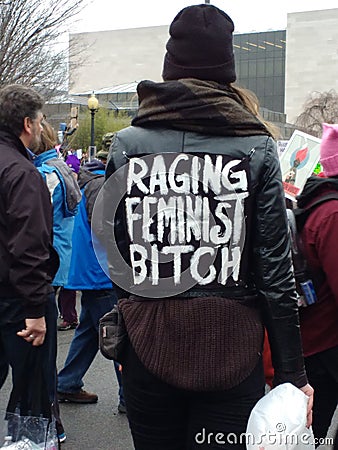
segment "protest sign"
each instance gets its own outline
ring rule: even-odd
[[[311,176],[319,161],[320,151],[320,139],[297,130],[296,129],[291,137],[284,151],[280,157],[280,162],[284,189],[286,197],[294,201],[296,200],[296,196],[302,191],[308,177]]]

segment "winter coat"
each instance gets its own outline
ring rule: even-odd
[[[106,265],[106,257],[104,251],[97,255],[101,247],[97,244],[94,249],[91,230],[91,224],[94,205],[98,194],[104,182],[104,165],[96,159],[79,170],[78,182],[82,195],[82,199],[79,206],[79,212],[75,218],[72,243],[73,247],[67,289],[86,290],[100,290],[112,288],[112,283],[110,279],[105,273],[100,264]]]
[[[72,236],[75,216],[78,210],[78,205],[81,199],[81,195],[79,187],[72,171],[62,159],[58,159],[57,150],[51,149],[37,156],[33,160],[35,165],[39,171],[48,187],[53,207],[53,244],[58,253],[60,260],[60,266],[52,284],[55,286],[63,286],[67,283],[72,249]]]
[[[30,160],[26,149],[20,139],[13,135],[9,130],[1,129],[0,134],[0,272],[0,299],[21,297],[25,303],[27,318],[43,317],[47,300],[47,295],[51,290],[50,283],[58,268],[58,257],[52,246],[52,209],[48,190],[39,173]]]
[[[328,200],[315,208],[310,214],[301,233],[304,250],[311,272],[322,280],[317,290],[317,303],[300,309],[300,318],[304,355],[309,356],[329,349],[338,345],[338,279],[337,275],[338,255],[338,200]],[[301,194],[298,198],[298,206],[304,208],[325,194],[338,191],[338,178],[319,178],[314,176],[309,178]]]

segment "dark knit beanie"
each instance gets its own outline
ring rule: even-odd
[[[165,56],[162,76],[165,81],[183,78],[194,78],[205,80],[229,83],[236,81],[235,64],[233,50],[233,37],[234,25],[230,17],[220,9],[210,4],[202,4],[187,7],[180,11],[171,24],[169,29],[170,37],[166,46],[167,52]]]

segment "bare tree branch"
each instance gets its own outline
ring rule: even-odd
[[[333,90],[321,93],[319,92],[313,92],[307,100],[304,106],[304,111],[297,117],[295,124],[298,129],[319,138],[322,136],[322,126],[323,122],[332,124],[334,123],[338,123],[338,94]]]
[[[90,0],[41,0],[0,0],[0,86],[12,83],[26,84],[34,87],[45,95],[47,100],[62,88],[66,88],[68,79],[67,73],[68,55],[68,49],[61,46],[61,38],[68,31],[76,16]]]

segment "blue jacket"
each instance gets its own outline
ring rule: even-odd
[[[79,206],[79,212],[75,219],[72,245],[73,249],[69,274],[69,278],[67,288],[79,290],[99,290],[110,289],[113,287],[110,279],[102,268],[98,261],[93,245],[91,230],[91,220],[94,204],[97,196],[104,182],[104,165],[100,162],[95,160],[80,169],[78,180],[82,195],[82,199]],[[106,260],[105,255],[99,257],[99,261]],[[99,246],[95,245],[96,253]]]
[[[81,193],[72,171],[63,160],[59,159],[55,149],[52,149],[34,157],[33,161],[46,183],[50,193],[51,200],[53,207],[53,244],[60,258],[60,267],[53,280],[53,286],[64,286],[67,284],[72,250],[72,236],[74,224],[74,218],[78,211],[78,205],[81,199]]]

